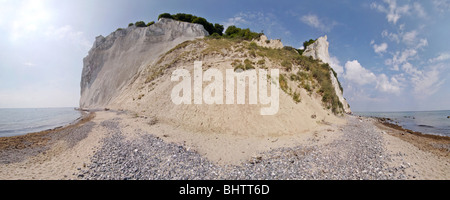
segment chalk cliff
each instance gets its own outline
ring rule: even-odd
[[[119,29],[112,33],[107,37],[99,36],[97,37],[93,46],[88,55],[83,61],[84,65],[82,70],[80,108],[98,108],[106,106],[114,97],[120,94],[125,85],[130,84],[136,77],[141,68],[150,64],[156,60],[159,56],[185,41],[203,37],[208,35],[208,32],[204,29],[202,25],[177,21],[170,19],[161,18],[158,22],[148,27],[141,27],[131,26],[125,29]]]
[[[258,40],[254,40],[255,43],[260,46],[269,48],[280,49],[284,47],[280,39],[273,40],[269,40],[266,35],[261,35],[261,36]]]
[[[312,44],[308,46],[305,50],[303,54],[303,56],[309,57],[310,56],[315,59],[320,60],[324,63],[330,64],[330,58],[328,50],[329,46],[329,44],[327,40],[327,36],[326,35],[324,36],[319,38]],[[339,83],[337,78],[332,71],[330,71],[330,75],[332,83],[335,89],[335,90],[340,102],[342,103],[344,111],[347,113],[351,113],[351,111],[350,107],[348,103],[343,96],[343,92],[340,88]]]
[[[346,121],[340,117],[342,109],[333,102],[323,100],[320,84],[306,67],[319,67],[319,61],[310,61],[291,48],[284,48],[280,40],[270,40],[264,36],[257,40],[250,41],[225,38],[205,37],[209,33],[200,25],[161,18],[160,21],[148,27],[129,27],[125,29],[119,29],[106,37],[99,36],[85,59],[82,74],[80,107],[91,109],[99,108],[122,109],[135,113],[135,116],[143,116],[159,123],[201,133],[214,133],[240,135],[275,136],[295,134],[320,129],[323,124],[340,124]],[[225,74],[228,69],[242,69],[257,72],[262,69],[279,69],[282,79],[278,82],[272,80],[271,84],[277,84],[283,89],[279,91],[279,100],[266,104],[237,103],[231,104],[194,104],[174,104],[172,96],[173,89],[179,86],[180,81],[172,81],[174,72],[182,68],[190,73],[183,78],[190,78],[194,73],[194,65],[195,61],[201,61],[204,74],[210,69],[216,69]],[[273,106],[279,111],[273,115],[261,115],[261,110]],[[212,82],[203,81],[204,95]],[[226,94],[226,87],[217,89],[217,95]],[[245,94],[247,100],[254,93]],[[304,80],[300,77],[310,77]]]

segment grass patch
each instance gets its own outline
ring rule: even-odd
[[[244,62],[245,70],[255,69],[254,65],[253,67],[253,62],[248,59],[245,59]]]
[[[281,62],[281,66],[287,71],[291,71],[292,69],[292,63],[290,61],[284,60]]]
[[[223,50],[231,51],[231,47],[239,41],[235,41],[228,39],[221,38],[219,39],[213,39],[205,38],[204,41],[206,42],[207,46],[202,52],[204,54],[218,53],[223,54]]]
[[[264,65],[265,64],[265,60],[263,59],[259,59],[261,60],[258,60],[257,64],[260,65]]]
[[[175,47],[166,52],[162,57],[161,55],[160,61],[159,59],[157,63],[156,64],[156,65],[160,65],[165,59],[167,56],[168,55],[176,50],[181,49],[182,49],[195,42],[193,41],[188,40],[188,41],[183,42],[179,44]]]
[[[339,100],[337,96],[331,81],[330,73],[331,67],[327,64],[321,64],[317,63],[315,67],[311,67],[311,72],[314,78],[318,83],[320,87],[319,92],[322,96],[322,102],[328,107],[332,110],[332,112],[336,114],[342,112],[343,108],[342,104]]]
[[[258,46],[255,42],[250,42],[249,45],[249,49],[254,50],[255,50],[259,47]]]
[[[303,88],[311,94],[311,93],[313,89],[308,81],[303,80],[299,86],[299,87]]]
[[[293,95],[293,99],[296,103],[300,103],[301,102],[300,95],[300,94],[296,92],[295,91]]]
[[[146,80],[145,79],[145,84],[149,83],[161,76],[164,72],[164,69],[167,67],[158,67],[160,68],[151,69],[149,74]]]
[[[279,83],[280,87],[285,93],[289,94],[288,89],[289,89],[287,80],[283,74],[280,74],[279,77]]]
[[[245,59],[243,64],[240,60],[234,60],[231,64],[234,69],[234,71],[240,70],[239,69],[243,71],[248,70],[255,69],[254,65],[253,67],[253,62],[248,59]]]

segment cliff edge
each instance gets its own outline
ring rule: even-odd
[[[303,54],[303,56],[309,57],[310,56],[314,59],[320,60],[324,63],[330,64],[330,58],[328,50],[329,46],[329,42],[327,41],[327,37],[326,35],[324,36],[319,38],[312,44],[308,46],[305,50]],[[330,74],[331,80],[339,100],[343,106],[344,111],[347,113],[351,113],[351,110],[349,105],[345,98],[343,96],[343,92],[340,85],[336,74],[332,71],[330,71]]]
[[[83,61],[83,67],[81,81],[81,89],[80,108],[100,108],[105,106],[116,96],[120,94],[124,86],[132,82],[138,74],[141,67],[149,65],[156,60],[159,56],[185,41],[203,37],[208,35],[208,32],[204,29],[202,25],[161,18],[158,22],[148,27],[141,27],[131,26],[125,29],[119,29],[112,33],[107,37],[99,36],[97,37],[93,46],[88,55]]]

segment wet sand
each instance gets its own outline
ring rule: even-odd
[[[4,137],[0,138],[0,179],[61,179],[68,178],[75,165],[80,165],[81,160],[88,155],[83,149],[91,134],[95,123],[92,121],[95,117],[95,113],[85,114],[77,121],[69,125],[53,129],[25,135],[9,137]],[[84,162],[88,162],[88,159],[84,159]]]
[[[429,180],[450,180],[450,137],[425,134],[405,129],[395,124],[390,123],[382,119],[373,119],[376,126],[383,131],[387,150],[392,158],[390,164],[401,166],[412,179]]]
[[[426,134],[406,129],[396,124],[390,123],[383,119],[378,119],[378,123],[377,125],[380,129],[389,131],[390,134],[402,140],[410,143],[422,150],[431,152],[439,156],[449,157],[450,153],[450,137],[436,135]]]

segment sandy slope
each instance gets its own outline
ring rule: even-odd
[[[235,60],[243,61],[248,58],[256,64],[259,60],[265,60],[265,66],[270,69],[280,68],[280,64],[263,57],[256,56],[252,58],[248,57],[246,50],[238,50],[244,48],[245,44],[238,44],[227,49],[222,49],[222,53],[205,54],[204,50],[208,47],[202,39],[183,48],[177,49],[163,57],[162,62],[158,65],[149,67],[138,75],[133,83],[123,89],[120,94],[112,99],[109,107],[116,110],[121,109],[133,111],[137,114],[156,118],[162,122],[194,132],[215,133],[229,135],[240,135],[246,137],[250,135],[261,136],[283,136],[295,133],[310,132],[320,127],[322,123],[341,124],[345,123],[345,118],[333,115],[330,110],[324,109],[321,101],[321,97],[315,94],[310,95],[303,89],[298,89],[302,101],[296,104],[291,96],[280,90],[279,112],[271,116],[262,116],[260,112],[261,108],[269,106],[260,104],[252,105],[248,104],[248,90],[245,105],[234,104],[210,105],[203,104],[199,105],[176,105],[172,102],[171,95],[172,90],[178,82],[169,81],[172,74],[175,69],[188,69],[193,77],[194,61],[201,60],[203,64],[203,71],[212,68],[220,70],[225,78],[226,69],[233,69],[231,62]],[[147,77],[154,75],[152,70],[161,66],[168,66],[160,77],[148,83]],[[203,89],[207,86],[209,82],[204,82]],[[223,94],[226,94],[225,89],[226,84],[224,83]],[[300,66],[294,66],[295,71]],[[257,69],[261,68],[255,64]],[[317,117],[312,118],[313,114]]]

